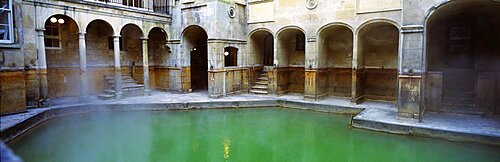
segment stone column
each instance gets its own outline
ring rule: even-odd
[[[209,40],[211,41],[207,41],[208,49],[208,65],[207,63],[208,69],[208,94],[210,98],[216,98],[223,97],[224,89],[224,78],[222,77],[225,77],[224,68],[223,63],[224,65],[224,54],[223,56],[224,50],[224,44],[215,40]]]
[[[37,103],[38,101],[38,107],[46,107],[50,106],[50,101],[48,98],[48,91],[47,72],[47,68],[46,57],[44,39],[44,33],[45,29],[36,29],[38,37],[37,50],[37,61],[38,67],[37,74],[39,77],[39,97]]]
[[[143,37],[141,38],[142,42],[142,46],[143,62],[143,71],[144,89],[144,95],[145,95],[149,96],[151,92],[150,93],[149,80],[149,65],[148,60],[149,62],[148,51],[148,39],[147,37]]]
[[[401,28],[400,48],[398,74],[398,96],[397,100],[398,112],[398,116],[401,117],[414,118],[419,119],[422,114],[422,99],[423,79],[425,72],[423,65],[423,33],[424,29],[423,25],[406,25]]]
[[[120,50],[120,35],[115,35],[113,36],[114,50],[114,54],[115,72],[115,97],[116,99],[120,99],[123,97],[122,86],[122,81],[121,66],[120,59],[121,61]]]
[[[86,49],[85,34],[87,33],[81,32],[79,34],[79,51],[80,71],[80,98],[81,102],[89,102],[89,98],[88,87],[89,89],[88,83],[87,68]]]
[[[363,64],[363,57],[359,50],[358,49],[358,35],[354,33],[353,38],[353,53],[352,66],[351,95],[351,103],[357,104],[362,101],[363,97],[363,86],[362,82],[363,76],[363,69],[364,71]]]
[[[318,57],[316,48],[317,44],[316,41],[316,37],[308,37],[306,42],[305,61],[304,66],[305,64],[305,72],[304,77],[305,75],[304,90],[304,99],[309,100],[317,100],[317,89],[318,83],[317,85]]]

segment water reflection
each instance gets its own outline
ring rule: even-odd
[[[225,137],[224,141],[223,139],[224,151],[224,158],[225,160],[229,160],[230,154],[229,156],[230,152],[230,146],[231,142],[229,138],[227,137]]]

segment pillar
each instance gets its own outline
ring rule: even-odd
[[[122,86],[122,80],[121,67],[120,58],[121,60],[120,51],[120,37],[119,35],[115,35],[113,36],[114,50],[114,54],[115,72],[115,97],[116,99],[120,99],[123,97]]]
[[[423,111],[422,99],[423,79],[425,73],[423,66],[423,25],[406,25],[401,28],[400,47],[398,74],[398,96],[397,100],[398,116],[402,117],[420,119]]]
[[[317,46],[316,39],[315,37],[309,37],[306,42],[305,61],[304,66],[305,64],[305,76],[304,95],[304,99],[311,100],[318,100],[317,87],[318,86],[317,82],[318,60],[316,46]]]
[[[356,104],[357,104],[363,100],[363,83],[362,85],[363,77],[363,70],[364,72],[363,63],[363,57],[361,53],[361,50],[358,49],[359,45],[358,34],[354,32],[353,37],[353,54],[352,65],[351,96],[351,103]]]
[[[88,87],[89,89],[88,83],[87,68],[86,49],[85,34],[87,33],[81,32],[79,34],[79,51],[80,71],[80,101],[83,102],[89,102],[89,98]]]
[[[215,40],[209,40],[211,41],[207,41],[208,49],[208,94],[210,98],[216,98],[223,97],[224,95],[224,82],[225,72],[223,64],[224,62],[224,54],[223,56],[224,50],[224,44]]]
[[[37,103],[38,103],[38,107],[46,107],[50,106],[50,101],[48,98],[48,92],[47,71],[47,65],[46,60],[44,33],[45,29],[36,29],[38,37],[37,50],[37,58],[38,67],[37,74],[39,77],[39,97]]]
[[[148,58],[149,60],[148,53],[148,39],[147,37],[143,37],[142,39],[141,37],[142,42],[142,46],[143,62],[143,71],[144,89],[144,95],[145,95],[149,96],[151,92],[150,93],[149,80],[149,67]]]

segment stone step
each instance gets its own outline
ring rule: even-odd
[[[259,81],[254,83],[257,85],[267,85],[270,83],[267,81]]]
[[[126,80],[122,80],[122,83],[137,83],[137,81],[130,79]],[[108,83],[111,84],[115,84],[115,80],[114,79],[112,80],[108,80]]]
[[[257,79],[257,80],[262,81],[266,81],[270,80],[266,77],[260,77],[258,78]]]
[[[115,80],[115,79],[114,75],[113,77],[105,77],[104,79],[109,81],[114,80]],[[130,77],[122,77],[122,80],[134,80],[134,78],[133,78],[129,76]]]
[[[113,94],[99,94],[98,97],[99,99],[106,100],[112,99],[116,96]]]
[[[140,84],[122,84],[122,89],[137,88],[144,88],[144,85]],[[114,85],[110,86],[113,88],[116,86]]]
[[[263,89],[267,90],[268,88],[268,86],[258,85],[250,87],[253,89],[260,90],[265,90]]]
[[[260,90],[255,90],[251,89],[250,92],[254,94],[268,94],[268,91]]]
[[[265,77],[269,76],[268,75],[268,73],[260,73],[260,76]]]

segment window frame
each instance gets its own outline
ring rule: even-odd
[[[14,35],[13,37],[14,32],[13,29],[14,31],[13,17],[12,0],[5,0],[8,1],[7,8],[9,9],[1,9],[5,12],[7,12],[8,22],[8,40],[6,40],[0,39],[0,44],[9,44],[14,43]]]
[[[61,32],[61,24],[57,23],[53,23],[56,25],[58,34],[57,36],[53,35],[48,35],[44,33],[44,42],[47,39],[57,40],[59,41],[59,45],[60,46],[56,47],[50,46],[52,47],[47,46],[47,44],[43,45],[45,46],[45,49],[51,49],[58,50],[62,49]],[[45,30],[47,30],[46,28]]]

